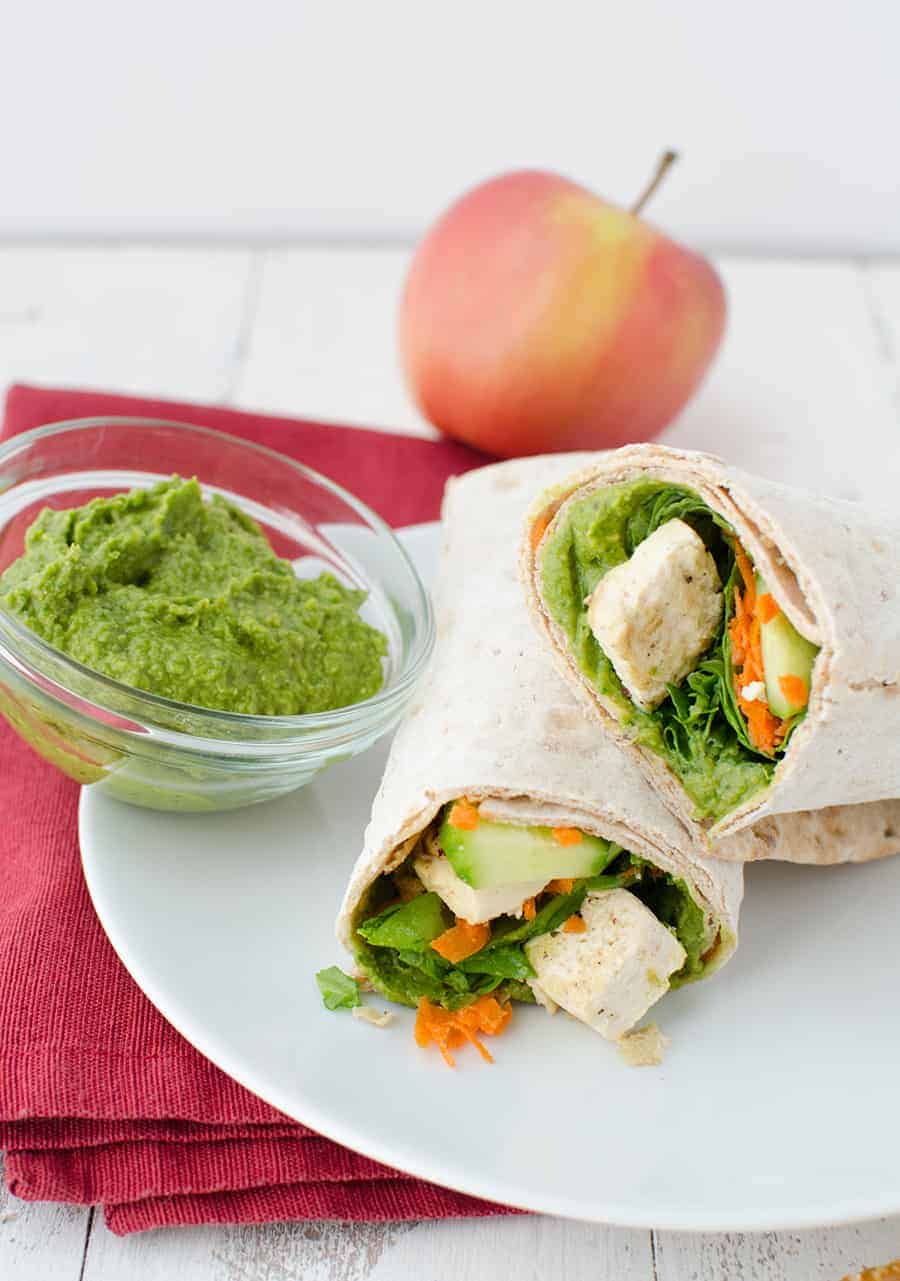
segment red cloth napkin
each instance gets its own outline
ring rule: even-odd
[[[7,1148],[6,1179],[11,1192],[24,1199],[103,1204],[107,1225],[116,1233],[184,1223],[271,1221],[297,1219],[401,1220],[504,1213],[500,1208],[411,1178],[338,1146],[279,1114],[233,1081],[191,1047],[148,1002],[116,958],[92,910],[80,869],[76,832],[77,787],[25,747],[4,722],[0,722],[0,1146]],[[83,392],[15,386],[7,396],[3,436],[55,421],[106,414],[154,416],[211,426],[269,445],[310,465],[351,489],[395,526],[437,518],[444,481],[487,460],[466,446],[196,406]]]

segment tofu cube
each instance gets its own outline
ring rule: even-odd
[[[540,892],[546,883],[546,879],[517,882],[478,891],[464,882],[456,873],[445,855],[424,854],[414,859],[413,867],[425,888],[436,893],[455,915],[473,924],[487,922],[503,914],[520,915],[524,901]]]
[[[635,704],[650,711],[666,698],[668,684],[678,685],[689,674],[714,637],[723,615],[723,595],[716,565],[701,539],[687,523],[675,518],[661,526],[635,550],[630,559],[609,571],[600,581],[588,601],[588,625]]]
[[[676,938],[635,895],[623,889],[587,894],[581,913],[587,927],[586,931],[568,933],[560,929],[527,942],[524,948],[537,977],[531,984],[566,1011],[612,1041],[620,1039],[668,989],[670,976],[682,968],[687,954]]]

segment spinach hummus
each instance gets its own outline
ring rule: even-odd
[[[206,502],[197,481],[173,477],[152,487],[94,500],[76,509],[42,511],[27,532],[25,551],[0,577],[0,605],[49,643],[95,671],[142,690],[195,706],[254,715],[292,715],[321,712],[365,700],[382,686],[386,638],[358,615],[366,593],[346,587],[328,572],[311,581],[298,579],[290,562],[277,556],[257,523],[219,495]]]

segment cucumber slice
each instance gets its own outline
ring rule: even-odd
[[[812,671],[819,648],[799,634],[783,612],[779,611],[773,619],[761,624],[760,634],[767,702],[772,713],[779,718],[786,719],[796,715],[807,707]],[[782,677],[796,677],[803,683],[804,695],[801,701],[793,701],[787,696],[780,683]],[[765,594],[767,589],[762,579],[756,576],[757,595]]]
[[[447,817],[452,807],[448,807],[439,834],[440,845],[458,877],[472,888],[481,890],[518,882],[543,880],[544,883],[558,877],[582,878],[598,874],[621,852],[618,846],[582,832],[578,843],[563,844],[553,836],[553,828],[533,826],[527,827],[483,820],[472,830],[453,827]]]

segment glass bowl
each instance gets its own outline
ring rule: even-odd
[[[198,478],[206,493],[221,493],[260,523],[278,554],[293,561],[299,576],[314,576],[326,568],[347,584],[368,591],[361,615],[387,635],[388,648],[383,689],[366,701],[323,713],[293,716],[254,716],[199,708],[149,694],[92,671],[45,642],[0,607],[0,712],[32,747],[71,778],[133,804],[165,810],[216,811],[266,800],[303,786],[328,764],[359,754],[397,724],[430,653],[435,629],[427,594],[407,554],[385,523],[362,503],[327,478],[271,450],[209,429],[149,419],[97,418],[53,424],[15,437],[0,446],[0,573],[23,552],[25,531],[43,507],[67,508],[176,475]]]

